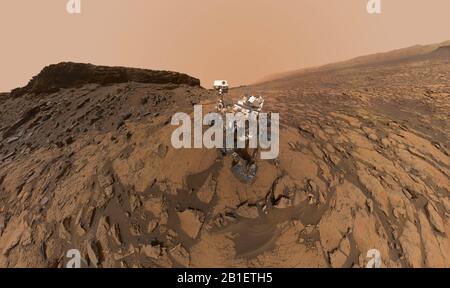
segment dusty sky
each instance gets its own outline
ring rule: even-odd
[[[209,86],[214,79],[228,79],[233,86],[249,83],[269,74],[324,64],[357,56],[420,44],[434,43],[450,39],[450,0],[382,0],[383,14],[370,16],[366,11],[367,0],[128,0],[82,0],[82,15],[67,15],[65,7],[68,0],[0,0],[0,91],[6,91],[25,84],[46,65],[63,61],[89,62],[94,64],[127,66],[178,71],[200,78],[203,86]]]

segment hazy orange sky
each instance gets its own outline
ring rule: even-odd
[[[369,15],[366,11],[367,0],[82,0],[82,15],[68,15],[65,7],[68,0],[0,0],[0,91],[6,91],[25,84],[46,65],[63,61],[87,62],[95,64],[128,66],[155,69],[164,69],[184,72],[201,79],[203,86],[209,86],[214,79],[228,79],[233,86],[249,83],[269,74],[343,60],[357,56],[420,44],[434,43],[450,39],[450,0],[382,0],[382,15]]]

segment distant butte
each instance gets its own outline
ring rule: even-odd
[[[97,84],[104,85],[131,82],[159,84],[183,84],[191,86],[200,86],[200,80],[185,74],[175,72],[140,69],[136,68],[116,67],[98,66],[90,64],[67,62],[51,65],[44,68],[37,76],[33,77],[25,87],[15,89],[11,91],[11,96],[18,97],[28,93],[52,93],[56,92],[61,88],[67,88],[78,87],[87,84]]]

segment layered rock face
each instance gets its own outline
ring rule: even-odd
[[[86,84],[95,84],[104,85],[131,82],[159,84],[175,84],[179,85],[184,84],[191,86],[200,86],[200,81],[185,74],[167,71],[161,71],[119,67],[96,66],[91,64],[74,63],[70,62],[65,62],[58,64],[47,66],[24,87],[16,89],[11,92],[12,96],[18,97],[27,93],[49,93],[56,92],[61,88],[79,87]]]

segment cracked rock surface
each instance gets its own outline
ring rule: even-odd
[[[170,126],[170,117],[180,110],[191,114],[193,104],[203,104],[204,113],[214,110],[215,93],[196,86],[175,83],[83,83],[78,86],[37,94],[25,89],[21,97],[3,93],[0,98],[0,216],[0,267],[64,267],[67,261],[66,252],[71,249],[79,249],[87,267],[366,267],[368,250],[375,249],[381,252],[382,267],[450,267],[450,53],[443,48],[426,55],[377,65],[361,65],[301,74],[248,87],[232,89],[229,96],[238,99],[249,90],[261,93],[266,100],[264,110],[280,113],[280,154],[276,160],[257,160],[257,174],[250,184],[238,180],[231,169],[233,159],[214,149],[173,149],[170,140],[174,126]]]

